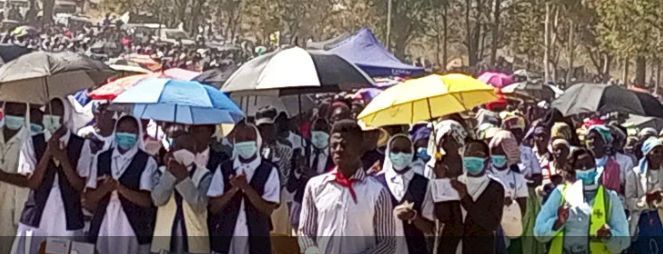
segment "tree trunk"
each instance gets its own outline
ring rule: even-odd
[[[42,28],[43,28],[52,23],[52,19],[54,10],[55,0],[44,0],[43,3],[43,9],[42,24]]]
[[[654,90],[654,94],[658,96],[659,88],[661,80],[661,66],[660,59],[656,58],[655,57],[656,65],[656,81]]]
[[[645,57],[641,55],[636,56],[635,76],[634,85],[644,87],[646,87],[646,64],[647,62]]]
[[[628,74],[630,61],[628,56],[623,59],[624,63],[623,64],[623,83],[626,85],[628,85]]]
[[[568,66],[566,75],[565,79],[565,83],[568,83],[574,75],[574,69],[575,47],[574,37],[575,29],[575,23],[571,20],[569,25],[568,46],[567,50],[568,60]]]
[[[544,57],[543,61],[544,73],[544,83],[548,83],[550,80],[549,63],[550,41],[550,3],[546,2],[545,5],[545,10],[544,33]]]
[[[443,36],[444,34],[443,41],[442,66],[441,67],[445,70],[446,70],[446,66],[448,63],[448,15],[448,3],[444,3],[443,6],[443,14],[442,18],[443,26]]]
[[[499,34],[500,23],[501,9],[501,0],[495,0],[494,13],[494,22],[492,34],[492,41],[491,50],[490,65],[494,68],[496,64],[497,53],[499,42],[499,38],[498,40]]]

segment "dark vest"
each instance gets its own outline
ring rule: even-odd
[[[74,189],[67,179],[61,166],[56,166],[52,160],[49,160],[48,167],[43,179],[42,184],[35,190],[31,190],[21,217],[21,223],[33,227],[38,228],[42,218],[42,214],[54,183],[56,174],[58,177],[58,183],[66,214],[66,226],[67,230],[78,230],[84,227],[81,203],[81,192]],[[67,152],[70,162],[71,167],[76,171],[79,158],[85,140],[73,134],[70,134],[67,147]],[[32,140],[37,161],[40,161],[46,151],[47,143],[43,134],[32,136]]]
[[[209,157],[207,165],[207,169],[209,170],[211,174],[213,174],[221,164],[229,160],[230,159],[227,154],[221,151],[217,151],[210,147],[209,152]]]
[[[398,201],[389,191],[393,205],[395,206],[399,205],[403,202],[408,201],[414,203],[414,208],[418,214],[422,214],[422,206],[427,190],[429,180],[421,175],[415,173],[414,176],[410,182],[402,201]],[[403,228],[409,254],[422,253],[429,253],[425,237],[423,233],[412,224],[402,221]],[[374,177],[388,189],[387,181],[384,174],[380,174]]]
[[[156,207],[144,208],[133,203],[120,195],[119,198],[124,212],[130,224],[137,237],[138,242],[142,245],[151,243],[156,217]],[[150,156],[140,149],[133,158],[127,169],[119,179],[119,183],[128,188],[135,191],[140,191],[140,180]],[[100,228],[106,213],[106,210],[110,200],[111,195],[109,192],[100,202],[95,212],[90,225],[89,242],[96,244]],[[111,149],[98,155],[98,177],[107,176],[111,176],[111,165],[113,149]]]
[[[240,210],[241,201],[244,200],[244,206],[246,215],[249,238],[249,253],[254,254],[271,253],[270,233],[271,227],[271,220],[269,215],[265,215],[258,211],[246,196],[242,192],[238,192],[217,215],[209,214],[209,230],[211,237],[211,249],[216,252],[221,253],[228,253]],[[264,192],[264,187],[271,173],[275,166],[263,159],[261,163],[255,172],[249,184],[261,197]],[[233,161],[229,161],[221,164],[221,167],[224,184],[224,192],[228,192],[232,187],[229,183],[229,178],[236,173],[233,167]]]
[[[286,189],[291,192],[294,192],[294,201],[302,203],[304,191],[307,183],[309,179],[296,178],[294,174],[289,174],[288,178],[286,181]],[[313,161],[311,158],[313,147],[309,142],[306,147],[305,152],[305,157],[309,164],[310,169],[315,172],[317,169],[317,165],[313,165]],[[335,166],[332,160],[332,155],[328,154],[323,173],[333,170],[334,166]],[[298,161],[297,156],[293,156],[293,161],[291,165],[297,165]],[[298,166],[294,166],[293,170],[299,167]]]

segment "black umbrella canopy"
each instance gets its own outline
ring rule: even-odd
[[[13,44],[0,44],[0,57],[4,63],[7,63],[21,56],[29,53],[33,51],[27,47],[17,45]]]
[[[614,112],[619,112],[646,116],[645,111],[635,93],[615,85],[591,84],[576,84],[571,87],[561,96],[552,102],[552,107],[556,108],[565,116],[582,113],[599,112],[605,113]]]
[[[232,75],[222,87],[221,91],[232,93],[241,93],[249,95],[278,95],[336,92],[347,91],[358,88],[373,87],[373,80],[356,66],[335,54],[322,51],[308,51],[298,47],[294,47],[270,53],[256,58],[243,65]]]
[[[79,54],[68,52],[51,53],[39,51],[24,55],[0,67],[0,99],[3,100],[33,103],[44,103],[54,97],[62,97],[83,89],[89,88],[103,83],[114,74],[113,70],[103,63]]]
[[[654,117],[663,118],[663,106],[660,101],[650,94],[634,91],[632,91],[638,98],[646,116],[650,116]]]
[[[216,68],[205,71],[193,79],[193,81],[197,81],[201,83],[211,85],[215,87],[220,88],[240,66],[233,64],[224,67]]]

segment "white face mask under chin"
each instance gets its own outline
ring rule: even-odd
[[[191,166],[194,163],[195,159],[195,155],[191,152],[185,149],[176,150],[173,154],[174,159],[179,163],[187,167]]]

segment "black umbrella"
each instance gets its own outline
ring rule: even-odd
[[[256,58],[243,65],[232,75],[222,87],[222,91],[230,93],[240,93],[250,95],[274,95],[279,96],[291,94],[320,93],[347,91],[360,88],[373,87],[373,80],[356,66],[336,54],[322,51],[308,51],[298,47],[292,47],[267,54]]]
[[[561,96],[552,102],[551,106],[558,110],[565,116],[573,115],[581,113],[599,112],[603,113],[618,112],[647,116],[639,98],[634,92],[615,85],[591,84],[576,84],[571,87]]]
[[[653,96],[653,95],[646,93],[634,91],[632,91],[638,98],[642,107],[643,107],[646,116],[650,116],[654,117],[663,118],[663,106],[660,101]]]
[[[240,67],[234,64],[233,65],[229,65],[225,67],[216,68],[205,71],[193,79],[193,81],[197,81],[201,83],[211,85],[215,87],[220,88],[230,77],[230,76]]]
[[[39,51],[24,55],[0,67],[0,100],[13,101],[39,104],[43,104],[55,97],[62,97],[103,83],[113,74],[113,70],[103,63],[89,58],[80,54],[69,52],[48,53],[48,52]]]
[[[11,61],[21,56],[29,53],[33,51],[27,47],[17,45],[13,44],[0,44],[0,57],[4,63],[10,62]]]

